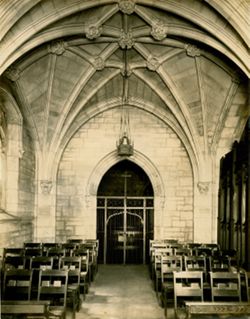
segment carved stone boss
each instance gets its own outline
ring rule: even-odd
[[[120,12],[121,10],[124,14],[128,14],[129,15],[133,13],[135,8],[135,3],[131,0],[123,0],[119,2],[119,6]]]

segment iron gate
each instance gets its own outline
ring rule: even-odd
[[[149,240],[153,238],[153,197],[139,197],[99,196],[97,199],[97,237],[100,243],[99,262],[108,263],[120,263],[124,264],[131,263],[146,263]]]

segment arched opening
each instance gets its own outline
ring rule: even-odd
[[[154,219],[154,194],[152,185],[147,175],[144,170],[134,163],[128,160],[123,160],[111,167],[104,175],[98,188],[97,197],[97,235],[100,245],[99,262],[108,263],[121,263],[125,264],[132,263],[147,263],[147,253],[150,239],[153,239]]]

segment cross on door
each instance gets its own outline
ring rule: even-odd
[[[132,177],[125,171],[126,172],[122,175],[120,176],[124,177],[124,206],[123,223],[124,223],[123,227],[124,231],[123,238],[124,238],[123,243],[123,264],[126,264],[126,254],[127,236],[127,178],[128,178]]]
[[[121,177],[124,177],[124,196],[126,200],[127,194],[127,178],[129,178],[133,175],[129,175],[125,170],[125,172],[122,176],[121,174]]]

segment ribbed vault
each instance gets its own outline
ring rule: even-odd
[[[153,105],[157,112],[164,115],[180,137],[186,141],[186,147],[191,150],[197,164],[218,147],[228,148],[234,139],[239,138],[246,119],[249,114],[247,102],[247,84],[250,71],[249,48],[249,38],[244,28],[245,14],[243,1],[234,15],[235,3],[222,5],[220,1],[174,1],[126,0],[122,1],[108,0],[97,1],[57,0],[27,0],[25,1],[12,1],[13,9],[9,7],[8,0],[1,3],[0,8],[3,12],[0,31],[0,68],[5,82],[9,84],[24,117],[39,152],[44,159],[52,163],[54,156],[58,155],[71,137],[73,131],[98,111],[91,113],[92,108],[98,106],[100,113],[105,105],[120,106],[121,100],[124,69],[123,50],[127,48],[129,77],[128,104],[147,109],[147,105]],[[237,21],[239,14],[242,19]]]

